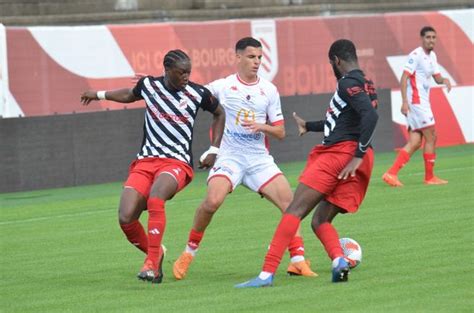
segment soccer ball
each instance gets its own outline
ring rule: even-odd
[[[360,245],[354,240],[350,238],[340,238],[340,243],[344,253],[345,258],[348,259],[350,268],[354,268],[358,265],[359,265],[362,259],[362,250]]]

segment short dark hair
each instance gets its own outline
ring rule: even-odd
[[[247,47],[251,46],[249,47],[261,48],[262,46],[261,42],[256,39],[252,37],[246,37],[241,39],[236,43],[235,50],[236,52],[240,50],[245,50]]]
[[[347,61],[357,61],[357,57],[356,50],[355,46],[352,41],[345,39],[340,39],[336,41],[335,41],[331,46],[328,53],[328,56],[330,60],[334,60],[335,55],[336,56],[340,59]]]
[[[435,29],[433,27],[429,26],[424,26],[420,31],[420,36],[423,37],[425,36],[426,32],[434,32],[436,33]]]
[[[173,67],[179,62],[191,61],[188,55],[183,51],[178,49],[175,50],[170,50],[165,56],[163,61],[163,65],[165,69],[168,69]]]

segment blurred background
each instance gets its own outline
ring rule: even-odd
[[[211,0],[177,1],[147,0],[0,0],[0,192],[6,192],[81,185],[124,180],[128,167],[141,144],[144,102],[126,105],[105,101],[96,102],[87,107],[80,106],[80,94],[86,90],[108,90],[133,86],[132,78],[136,72],[159,76],[163,72],[162,59],[169,49],[182,49],[190,55],[193,63],[192,80],[203,84],[234,73],[234,45],[241,37],[252,36],[262,41],[264,54],[260,75],[270,80],[278,87],[286,120],[287,138],[280,142],[271,142],[270,150],[278,162],[304,160],[310,148],[322,140],[321,134],[312,134],[299,138],[291,115],[295,111],[307,120],[321,120],[337,84],[327,59],[327,51],[334,40],[346,37],[356,44],[360,66],[375,83],[379,96],[379,123],[374,144],[376,151],[390,151],[401,146],[406,140],[405,119],[399,112],[401,103],[399,81],[407,54],[420,45],[419,30],[429,24],[437,30],[438,40],[435,49],[443,76],[450,78],[454,86],[450,93],[440,86],[434,86],[430,95],[437,125],[439,147],[473,142],[474,28],[473,1],[455,0],[382,1],[264,0],[220,1]],[[208,146],[209,113],[201,112],[196,123],[193,152],[199,156]]]

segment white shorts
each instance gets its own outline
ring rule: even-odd
[[[435,120],[429,103],[423,103],[419,104],[409,104],[409,111],[407,115],[407,122],[409,129],[414,131],[419,130],[435,125]]]
[[[267,154],[260,154],[256,155],[248,154],[228,154],[226,155],[219,155],[214,165],[209,172],[208,181],[215,177],[221,176],[226,178],[231,182],[233,191],[240,183],[252,190],[258,192],[277,176],[282,175],[281,171],[275,163],[273,157]]]

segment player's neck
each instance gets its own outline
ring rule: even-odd
[[[360,69],[357,63],[345,63],[347,64],[343,67],[342,72],[343,76],[350,72],[354,70],[358,70]]]
[[[430,55],[430,54],[432,50],[433,49],[429,50],[431,49],[425,49],[423,46],[422,48],[423,50],[426,55]]]
[[[179,89],[175,87],[172,83],[165,74],[164,76],[164,84],[167,89],[173,91],[179,91]]]
[[[255,84],[258,80],[258,76],[253,74],[247,75],[243,74],[245,73],[238,72],[237,75],[238,79],[245,84]]]

